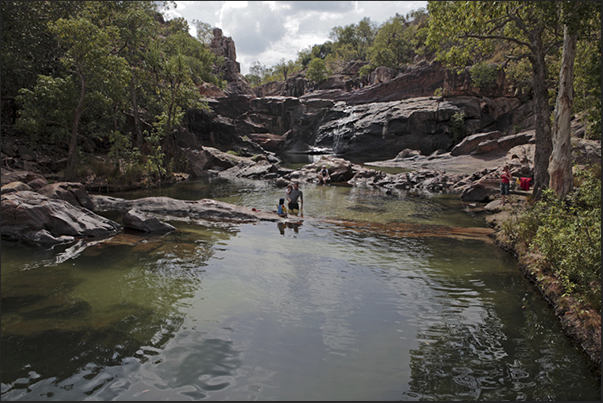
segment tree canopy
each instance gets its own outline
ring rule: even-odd
[[[110,146],[109,155],[117,159],[119,167],[139,165],[161,177],[172,163],[166,153],[175,129],[180,125],[184,113],[189,107],[202,108],[203,102],[196,87],[206,82],[221,86],[223,81],[212,72],[218,58],[206,44],[190,36],[188,23],[182,17],[164,23],[158,11],[158,2],[144,1],[120,2],[89,1],[85,2],[67,1],[54,3],[42,1],[26,2],[9,1],[1,3],[3,68],[2,73],[2,98],[14,98],[19,102],[20,116],[15,127],[35,150],[40,137],[50,135],[52,141],[69,145],[66,176],[75,175],[80,143],[83,138]]]

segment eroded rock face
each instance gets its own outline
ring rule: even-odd
[[[74,205],[64,200],[50,198],[39,193],[31,191],[20,191],[2,195],[1,208],[1,235],[3,239],[14,241],[22,241],[36,245],[47,246],[60,243],[70,242],[79,238],[102,238],[116,234],[121,228],[118,223],[98,215],[83,207]]]
[[[223,31],[219,28],[214,28],[212,32],[214,36],[211,41],[210,47],[217,55],[236,61],[236,48],[234,42],[231,37],[223,37]]]
[[[210,102],[211,113],[189,113],[187,120],[188,129],[205,145],[215,144],[219,149],[222,144],[236,144],[238,139],[250,137],[259,144],[269,147],[271,152],[306,152],[325,151],[344,157],[353,157],[359,155],[373,155],[381,157],[392,158],[406,148],[417,150],[427,156],[435,151],[450,151],[453,145],[455,119],[458,114],[463,117],[462,135],[467,136],[482,132],[507,131],[509,122],[525,121],[527,110],[514,98],[489,99],[477,97],[461,97],[446,99],[435,97],[412,98],[387,102],[353,103],[349,98],[345,101],[337,101],[337,97],[323,99],[324,93],[311,93],[301,97],[274,97],[254,98],[240,96],[216,99]]]
[[[217,73],[221,74],[228,83],[224,93],[227,95],[233,95],[244,94],[253,95],[254,93],[249,84],[240,73],[240,65],[236,60],[236,49],[234,41],[231,37],[224,37],[221,28],[213,28],[213,37],[210,44],[210,49],[218,55],[224,57],[224,62],[219,68]]]

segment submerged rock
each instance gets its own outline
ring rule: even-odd
[[[181,200],[168,197],[149,197],[133,200],[129,200],[101,195],[91,195],[96,211],[113,211],[126,212],[132,209],[136,209],[142,212],[152,213],[177,219],[187,219],[234,223],[248,223],[260,221],[277,221],[281,218],[274,212],[264,211],[209,199],[191,200]]]

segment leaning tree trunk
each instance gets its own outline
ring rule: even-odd
[[[534,187],[533,194],[535,201],[541,198],[543,190],[548,186],[549,180],[548,168],[549,160],[552,150],[552,146],[550,122],[550,116],[548,102],[548,93],[545,81],[546,75],[546,68],[544,51],[537,51],[532,59],[533,75],[534,111],[536,116],[535,129],[534,181]],[[542,46],[535,45],[534,49],[542,49]]]
[[[560,197],[566,196],[573,188],[572,162],[571,155],[571,120],[573,99],[574,95],[573,88],[573,77],[574,63],[576,51],[577,35],[570,33],[568,27],[564,26],[564,38],[562,60],[559,83],[559,90],[556,102],[552,135],[553,147],[550,158],[548,171],[550,178],[549,187]]]
[[[80,97],[74,113],[74,117],[71,136],[68,153],[66,173],[69,178],[73,175],[77,161],[77,141],[80,121],[84,106],[86,87],[84,72],[78,69],[78,73],[80,80]]]
[[[130,84],[131,100],[134,122],[134,127],[135,129],[133,139],[132,146],[137,147],[139,151],[142,151],[143,141],[140,120],[138,105],[136,90],[136,67],[132,65],[132,76]]]

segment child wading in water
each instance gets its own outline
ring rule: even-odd
[[[284,198],[280,198],[279,200],[279,204],[277,208],[277,214],[282,217],[287,217],[287,209],[285,205],[285,200]]]

